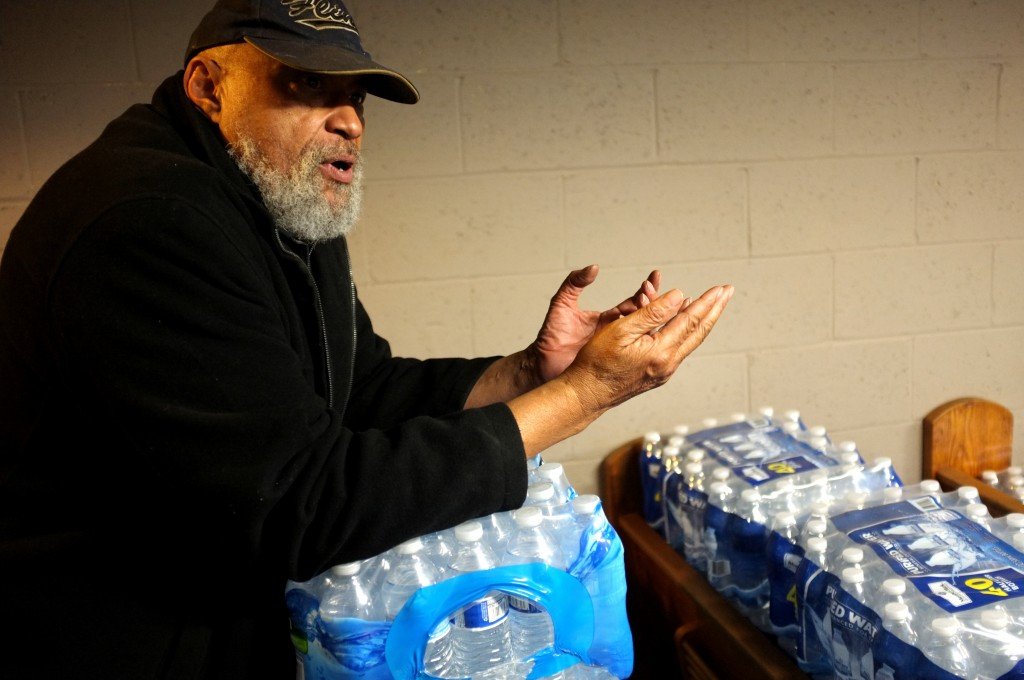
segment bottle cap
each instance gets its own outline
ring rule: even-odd
[[[417,537],[404,542],[400,544],[396,547],[396,552],[403,555],[411,554],[419,551],[423,548],[423,544],[421,538]]]
[[[703,428],[707,429],[715,427],[718,425],[718,420],[715,418],[704,418],[701,422]]]
[[[800,420],[800,410],[787,410],[784,414],[784,420],[796,423]]]
[[[643,438],[644,442],[650,444],[657,443],[661,441],[661,434],[655,431],[651,431],[646,433],[645,433]]]
[[[753,488],[746,488],[741,493],[741,499],[745,502],[752,503],[759,502],[761,498],[760,494],[758,490]]]
[[[554,462],[549,463],[544,463],[537,468],[537,474],[541,477],[551,480],[558,480],[563,474],[563,467],[560,463]]]
[[[965,513],[972,519],[979,519],[988,515],[988,507],[981,503],[974,503],[964,508]]]
[[[713,478],[717,481],[724,481],[730,477],[731,473],[728,467],[720,466],[713,469],[711,474]]]
[[[826,451],[829,446],[829,441],[827,437],[811,437],[808,442],[808,445],[815,449],[819,451]]]
[[[938,493],[941,489],[939,482],[933,479],[925,479],[920,482],[920,488],[922,492],[929,493]]]
[[[1007,468],[1006,473],[1009,476],[1019,476],[1024,474],[1024,469],[1020,466],[1011,466]]]
[[[662,455],[663,459],[667,457],[672,458],[676,457],[680,455],[680,449],[678,445],[673,445],[670,440],[670,444],[663,449]]]
[[[600,502],[599,496],[592,494],[581,494],[572,500],[572,509],[575,514],[580,515],[590,515],[595,513]]]
[[[885,593],[891,596],[896,596],[903,595],[906,590],[906,584],[904,580],[900,578],[891,578],[883,581],[882,588]]]
[[[1005,516],[1005,520],[1008,527],[1015,529],[1024,528],[1024,513],[1010,513]]]
[[[956,635],[959,629],[959,622],[953,617],[939,617],[932,620],[931,626],[932,631],[941,638],[950,638]]]
[[[356,574],[360,571],[361,565],[360,561],[353,562],[337,565],[331,569],[332,574],[338,576],[351,576]]]
[[[690,429],[689,425],[685,424],[678,424],[673,427],[673,432],[675,435],[685,437],[690,433]]]
[[[1011,488],[1015,488],[1024,485],[1024,476],[1018,475],[1013,475],[1008,480],[1008,484]]]
[[[885,457],[883,456],[874,458],[872,462],[872,469],[876,470],[886,468],[892,467],[892,459],[889,457]]]
[[[554,497],[554,486],[549,482],[539,482],[529,486],[527,490],[527,498],[534,501],[547,501]]]
[[[741,412],[737,412],[730,415],[730,420],[735,423],[743,422],[747,420],[747,415]]]
[[[1003,630],[1008,626],[1009,622],[1008,614],[1004,611],[996,609],[984,611],[981,616],[981,621],[982,625],[991,630]]]
[[[998,475],[996,471],[992,470],[983,470],[980,474],[980,478],[990,484],[997,483],[998,479]]]
[[[847,567],[842,570],[842,582],[845,583],[858,584],[864,582],[864,571],[858,567]]]
[[[842,558],[844,562],[851,564],[859,564],[864,558],[864,553],[862,549],[857,547],[847,547],[842,552]]]
[[[827,540],[820,536],[814,536],[809,538],[807,542],[808,549],[812,552],[819,553],[824,553],[827,549]]]
[[[529,528],[539,526],[543,519],[543,514],[539,508],[535,506],[527,506],[516,510],[513,515],[515,522],[518,527]]]
[[[782,511],[775,514],[774,521],[775,526],[790,526],[796,524],[795,518],[792,512],[786,511]]]
[[[957,490],[958,499],[972,501],[978,499],[979,495],[978,489],[972,486],[960,486]]]
[[[466,543],[478,541],[483,537],[483,529],[481,523],[475,520],[471,520],[455,527],[455,536],[458,541]]]
[[[690,461],[685,466],[685,470],[688,475],[698,475],[702,472],[703,468],[702,464],[698,461]]]
[[[815,438],[820,437],[826,437],[827,433],[827,430],[824,426],[818,425],[808,428],[808,435]]]
[[[825,521],[821,519],[810,519],[805,526],[805,531],[810,534],[815,535],[824,534],[827,529],[827,525]]]
[[[885,605],[883,612],[885,620],[894,621],[902,621],[908,619],[910,614],[908,605],[901,602],[890,602]]]
[[[849,465],[859,465],[860,461],[860,457],[856,451],[845,451],[840,454],[840,459],[842,463]]]
[[[850,440],[845,440],[837,443],[837,449],[842,452],[847,453],[852,452],[857,453],[857,446],[855,442]]]
[[[790,435],[795,435],[800,429],[799,423],[791,421],[787,421],[782,424],[782,430],[786,433]]]
[[[703,460],[705,456],[705,452],[701,449],[697,448],[692,448],[687,451],[686,456],[687,460],[691,462],[699,462]]]
[[[685,435],[677,435],[670,436],[668,440],[668,445],[673,447],[680,448],[686,443]]]
[[[758,409],[758,413],[763,416],[770,419],[774,416],[774,411],[773,407],[769,406],[763,406]]]
[[[730,493],[731,491],[730,487],[725,482],[717,481],[712,483],[709,487],[709,491],[716,496]]]
[[[885,487],[882,492],[883,500],[888,503],[894,502],[900,500],[902,497],[903,491],[901,487],[896,486],[892,487]]]

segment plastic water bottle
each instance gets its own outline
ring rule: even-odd
[[[723,591],[731,581],[731,566],[728,527],[731,515],[734,511],[735,495],[730,486],[723,482],[713,482],[709,487],[709,503],[706,511],[705,532],[705,547],[708,562],[707,567],[708,580],[718,591]]]
[[[896,486],[882,488],[881,497],[881,504],[889,504],[898,502],[902,500],[904,491],[902,487]]]
[[[863,569],[862,564],[864,560],[864,552],[862,548],[853,546],[845,548],[841,554],[842,568],[855,568],[859,570]]]
[[[644,435],[639,461],[643,495],[643,513],[645,521],[652,526],[657,526],[662,516],[658,496],[659,492],[658,483],[660,478],[662,439],[658,432],[652,431]]]
[[[859,680],[863,678],[873,678],[874,672],[871,648],[871,637],[864,632],[851,629],[840,617],[846,614],[846,609],[842,607],[833,607],[830,612],[833,617],[832,631],[833,635],[832,642],[837,677],[843,680]],[[865,604],[864,571],[858,567],[847,567],[842,570],[841,577],[842,588],[852,597],[860,603]]]
[[[957,499],[955,503],[955,507],[966,507],[973,504],[977,504],[981,503],[978,489],[972,486],[958,486],[957,493]]]
[[[441,574],[437,567],[431,562],[425,552],[423,542],[419,537],[396,546],[396,558],[387,575],[381,588],[381,596],[387,619],[393,620],[417,590],[434,584],[441,580]],[[444,619],[429,635],[424,655],[424,671],[435,677],[451,677],[453,661],[451,626],[449,619]]]
[[[885,609],[891,604],[903,604],[909,606],[909,602],[906,596],[907,586],[905,579],[897,577],[885,579],[882,583],[881,588],[879,606],[875,607],[876,612],[884,613]],[[912,613],[908,612],[908,624],[913,617]]]
[[[755,624],[763,629],[767,628],[767,622],[764,618],[763,606],[767,598],[767,570],[766,553],[768,537],[767,519],[762,505],[763,501],[758,489],[748,488],[741,492],[736,514],[730,527],[731,541],[731,555],[733,582],[738,587],[741,608]]]
[[[812,536],[807,540],[806,547],[805,557],[819,566],[822,570],[829,571],[831,567],[828,557],[828,542],[824,537],[816,536]]]
[[[883,627],[904,642],[911,645],[916,645],[918,640],[917,632],[913,628],[911,611],[907,603],[890,602],[883,608]]]
[[[542,527],[543,515],[538,507],[523,507],[515,513],[515,529],[509,539],[503,564],[507,565],[540,562],[559,569],[565,569],[565,559],[562,551],[555,541]],[[552,646],[554,638],[552,621],[546,611],[528,599],[510,595],[509,600],[513,657],[517,659],[523,659],[541,650]]]
[[[329,572],[329,584],[321,599],[320,612],[321,619],[330,622],[346,619],[359,619],[365,621],[373,620],[375,611],[372,595],[360,574],[361,562],[356,561],[335,566]]]
[[[1024,657],[1024,631],[1020,625],[1013,622],[1005,611],[997,609],[982,612],[980,626],[972,633],[974,652],[973,657],[976,662],[976,669],[980,677],[989,678],[996,678],[1003,674]]]
[[[969,652],[962,638],[959,621],[955,618],[951,617],[939,617],[932,619],[930,627],[931,638],[923,651],[938,666],[962,678],[974,678],[974,665]]]
[[[1016,535],[1024,535],[1024,513],[1010,513],[1004,516],[1006,540],[1011,543]]]
[[[999,478],[997,472],[993,470],[983,470],[980,474],[980,479],[986,484],[993,487],[997,487],[999,483]]]
[[[992,531],[991,517],[987,508],[984,504],[978,503],[961,508],[961,511],[970,519],[991,533]],[[972,487],[960,487],[963,488],[974,488]]]
[[[600,517],[597,512],[600,502],[599,496],[591,494],[580,494],[571,502],[572,516],[572,522],[568,529],[559,537],[567,568],[571,568],[583,551],[583,542],[586,531],[598,528],[594,525],[600,521],[602,527],[604,523],[603,512]]]
[[[561,464],[556,462],[550,462],[543,464],[537,468],[537,475],[538,481],[543,481],[550,482],[554,488],[556,501],[561,504],[565,503],[572,499],[576,494],[569,482]]]
[[[513,660],[508,615],[508,596],[494,590],[457,612],[453,620],[453,632],[454,668],[463,676],[472,675]],[[494,568],[497,564],[497,559],[487,545],[482,542],[483,530],[479,522],[471,521],[455,527],[458,548],[450,568],[457,573],[468,573]]]

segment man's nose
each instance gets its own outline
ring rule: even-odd
[[[355,107],[350,104],[346,104],[336,106],[332,109],[327,120],[327,127],[329,132],[339,135],[346,139],[353,140],[358,138],[362,135],[363,129],[362,113]]]

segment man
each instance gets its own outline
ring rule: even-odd
[[[17,632],[4,638],[1,677],[288,677],[295,673],[282,598],[285,580],[306,580],[332,564],[370,557],[405,539],[522,504],[526,484],[525,459],[586,427],[605,410],[666,381],[711,329],[731,295],[731,287],[715,287],[693,302],[675,290],[659,296],[657,272],[619,306],[602,313],[580,311],[576,298],[597,275],[596,266],[572,272],[557,292],[535,342],[523,352],[497,359],[419,361],[392,357],[355,295],[344,237],[358,213],[365,94],[413,104],[419,95],[405,77],[372,61],[341,3],[290,0],[223,0],[205,17],[191,39],[184,70],[159,86],[150,105],[132,107],[47,182],[12,233],[0,269],[0,446],[3,462],[0,495],[0,607]]]

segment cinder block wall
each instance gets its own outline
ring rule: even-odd
[[[981,395],[1008,405],[1017,414],[1018,463],[1024,446],[1024,52],[1024,3],[1019,0],[634,0],[351,1],[370,52],[412,77],[424,96],[415,108],[375,101],[367,109],[368,196],[365,217],[352,239],[361,294],[379,329],[402,355],[425,356],[502,354],[524,347],[536,331],[549,298],[567,270],[596,261],[603,271],[583,302],[599,309],[616,303],[656,266],[668,284],[695,294],[715,283],[732,282],[738,293],[715,332],[667,386],[611,412],[582,434],[550,451],[581,489],[594,490],[596,464],[608,450],[643,431],[769,405],[801,409],[809,423],[829,426],[834,437],[855,439],[868,456],[891,455],[907,480],[919,478],[920,418],[945,399]],[[208,0],[58,0],[0,5],[0,243],[48,173],[98,134],[105,122],[172,72]]]

